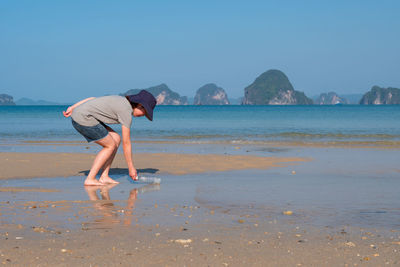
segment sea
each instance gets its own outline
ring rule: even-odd
[[[165,141],[191,143],[211,143],[260,144],[267,142],[339,142],[343,141],[354,142],[400,142],[400,105],[365,106],[359,105],[325,106],[246,106],[238,105],[216,106],[189,106],[157,106],[154,113],[154,119],[152,123],[145,118],[133,118],[132,131],[132,139],[146,141]],[[68,106],[0,106],[0,143],[14,143],[39,140],[58,141],[84,141],[83,137],[79,135],[71,125],[71,119],[63,116],[62,112]],[[121,130],[120,125],[110,125],[116,132]]]

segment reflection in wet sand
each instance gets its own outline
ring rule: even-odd
[[[96,186],[84,186],[89,198],[93,202],[93,206],[96,211],[94,215],[95,219],[91,222],[82,223],[83,229],[87,230],[94,229],[110,229],[114,225],[123,223],[125,225],[131,225],[134,216],[133,212],[137,198],[138,193],[143,193],[156,191],[160,190],[160,184],[149,184],[138,188],[134,188],[130,191],[125,208],[114,204],[117,202],[112,201],[110,197],[109,191],[118,184],[106,184],[108,185]],[[99,190],[100,196],[99,198],[98,192]]]

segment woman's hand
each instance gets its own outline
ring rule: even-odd
[[[137,170],[134,168],[133,168],[129,170],[129,175],[134,181],[138,180],[137,174]]]
[[[70,117],[72,113],[73,109],[71,106],[69,107],[68,107],[66,111],[63,111],[63,115],[66,117]]]

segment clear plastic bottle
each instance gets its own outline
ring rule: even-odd
[[[141,176],[140,178],[139,176],[137,181],[140,182],[148,184],[159,184],[161,183],[161,179],[156,177],[147,177]]]

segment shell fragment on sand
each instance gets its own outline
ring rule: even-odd
[[[293,211],[287,210],[289,211],[284,211],[283,214],[286,215],[293,215]]]

